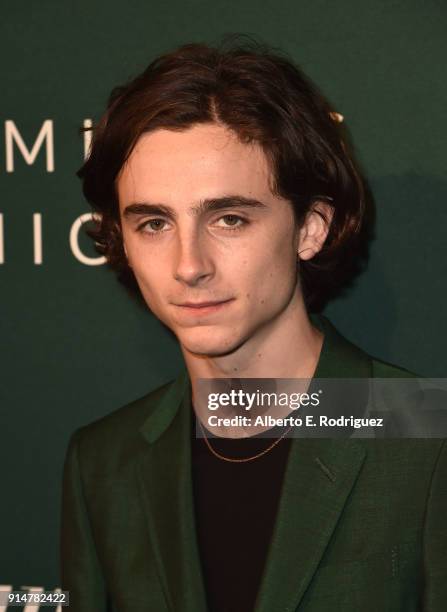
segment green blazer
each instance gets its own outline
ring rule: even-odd
[[[445,612],[447,608],[447,448],[444,440],[314,439],[292,439],[275,528],[256,605],[256,612]],[[70,592],[70,612],[206,612],[206,604],[194,521],[190,450],[190,382],[185,370],[176,380],[94,422],[75,431],[70,440],[64,467],[61,533],[61,586]],[[313,319],[326,335],[315,377],[410,377],[410,373],[374,359],[343,338],[325,318]]]

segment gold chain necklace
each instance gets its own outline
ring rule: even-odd
[[[197,419],[205,442],[208,448],[213,455],[218,458],[224,461],[237,463],[248,462],[256,459],[267,453],[273,449],[287,434],[292,428],[291,426],[278,438],[269,446],[265,449],[257,454],[253,456],[245,458],[230,458],[220,454],[212,447],[206,435],[201,422],[199,419]]]

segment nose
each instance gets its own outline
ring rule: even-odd
[[[202,283],[214,275],[214,267],[209,247],[206,243],[206,238],[197,230],[185,232],[178,237],[177,250],[174,272],[174,278],[179,281],[190,286],[195,286]]]

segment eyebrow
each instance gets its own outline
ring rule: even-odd
[[[223,197],[206,199],[201,201],[198,205],[188,208],[188,213],[195,216],[224,209],[235,208],[267,209],[267,205],[259,200],[238,195],[230,195]],[[123,211],[123,217],[128,218],[133,216],[154,215],[162,215],[173,219],[177,217],[176,211],[172,208],[164,204],[158,203],[142,202],[140,203],[133,203],[126,206]]]

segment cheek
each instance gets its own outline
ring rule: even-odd
[[[257,253],[246,253],[244,257],[239,258],[236,269],[236,275],[243,274],[253,282],[258,290],[262,291],[263,287],[275,285],[279,287],[283,285],[289,285],[291,280],[296,276],[296,264],[297,260],[295,251],[289,237],[281,242],[277,242],[271,245],[269,249],[258,250]]]
[[[296,272],[296,263],[293,250],[289,249],[283,249],[274,256],[273,254],[260,256],[252,261],[243,258],[235,272],[236,282],[250,307],[266,314],[289,299],[296,286],[297,277]]]

